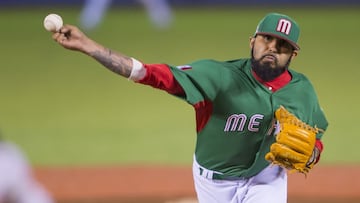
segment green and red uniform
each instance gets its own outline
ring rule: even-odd
[[[250,177],[256,175],[270,164],[264,157],[269,150],[270,146],[275,140],[273,135],[274,127],[274,112],[281,105],[297,116],[301,120],[313,126],[326,130],[328,123],[319,104],[314,88],[308,79],[302,74],[290,69],[272,82],[262,83],[251,70],[251,59],[240,59],[231,61],[222,62],[213,60],[200,60],[185,66],[176,67],[163,64],[144,64],[147,74],[139,83],[150,85],[156,88],[164,90],[184,100],[193,106],[196,112],[197,132],[195,155],[197,162],[202,166],[210,170],[221,172],[224,176],[235,177]],[[323,133],[319,132],[316,147],[322,150],[322,144],[320,140]]]

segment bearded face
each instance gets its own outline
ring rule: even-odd
[[[253,50],[252,48],[251,55],[251,59],[252,69],[256,74],[258,76],[264,81],[271,81],[278,77],[279,76],[286,70],[287,70],[291,60],[291,57],[284,66],[280,66],[277,58],[274,56],[270,54],[266,54],[262,56],[258,60],[254,58]],[[273,62],[264,60],[267,56],[273,58]]]

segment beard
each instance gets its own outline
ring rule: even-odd
[[[258,60],[255,59],[253,54],[253,50],[251,50],[251,61],[252,69],[256,74],[259,77],[264,81],[266,82],[271,81],[278,77],[279,76],[287,70],[291,60],[291,57],[284,66],[280,66],[278,65],[278,61],[279,60],[275,59],[275,67],[272,67],[270,62],[261,63],[261,60],[267,56],[265,55],[263,56]]]

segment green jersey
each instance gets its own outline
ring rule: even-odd
[[[275,140],[274,133],[275,121],[273,112],[282,105],[304,122],[324,130],[328,127],[327,121],[320,107],[314,88],[308,79],[302,74],[290,69],[289,71],[292,77],[291,82],[274,93],[254,78],[251,71],[251,59],[240,59],[231,61],[221,62],[213,60],[200,60],[188,65],[186,70],[181,67],[170,67],[171,72],[186,94],[180,97],[196,107],[197,119],[203,119],[202,125],[197,132],[195,155],[197,162],[205,168],[219,172],[230,177],[252,177],[270,164],[265,159],[265,154],[269,152],[270,146]],[[322,133],[318,133],[317,138],[321,139]]]

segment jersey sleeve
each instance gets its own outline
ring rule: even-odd
[[[222,65],[218,62],[211,60],[200,60],[202,61],[197,61],[188,65],[182,66],[170,66],[170,69],[175,78],[182,88],[185,93],[181,98],[185,100],[189,103],[193,105],[202,101],[210,100],[210,101],[214,100],[220,88],[221,84],[222,73],[221,69]]]
[[[317,135],[317,139],[321,139],[328,126],[328,122],[326,118],[325,114],[320,104],[319,99],[317,95],[314,87],[308,78],[304,75],[300,73],[294,71],[290,71],[293,76],[294,83],[293,84],[294,86],[292,87],[293,93],[296,93],[296,97],[294,96],[298,101],[297,111],[298,115],[297,116],[303,121],[307,123],[312,126],[316,127],[320,130]]]
[[[317,135],[317,139],[321,139],[328,126],[328,122],[326,118],[322,108],[321,108],[319,104],[318,104],[315,109],[313,113],[313,119],[316,127],[320,129],[318,134]]]
[[[314,102],[312,113],[312,124],[313,126],[318,128],[319,130],[316,137],[320,140],[325,132],[328,126],[328,122],[326,118],[325,114],[319,102],[319,100],[315,90],[313,86],[310,81],[306,78],[308,82],[308,86],[310,86],[307,88],[309,93],[313,96],[309,98],[313,98]]]

